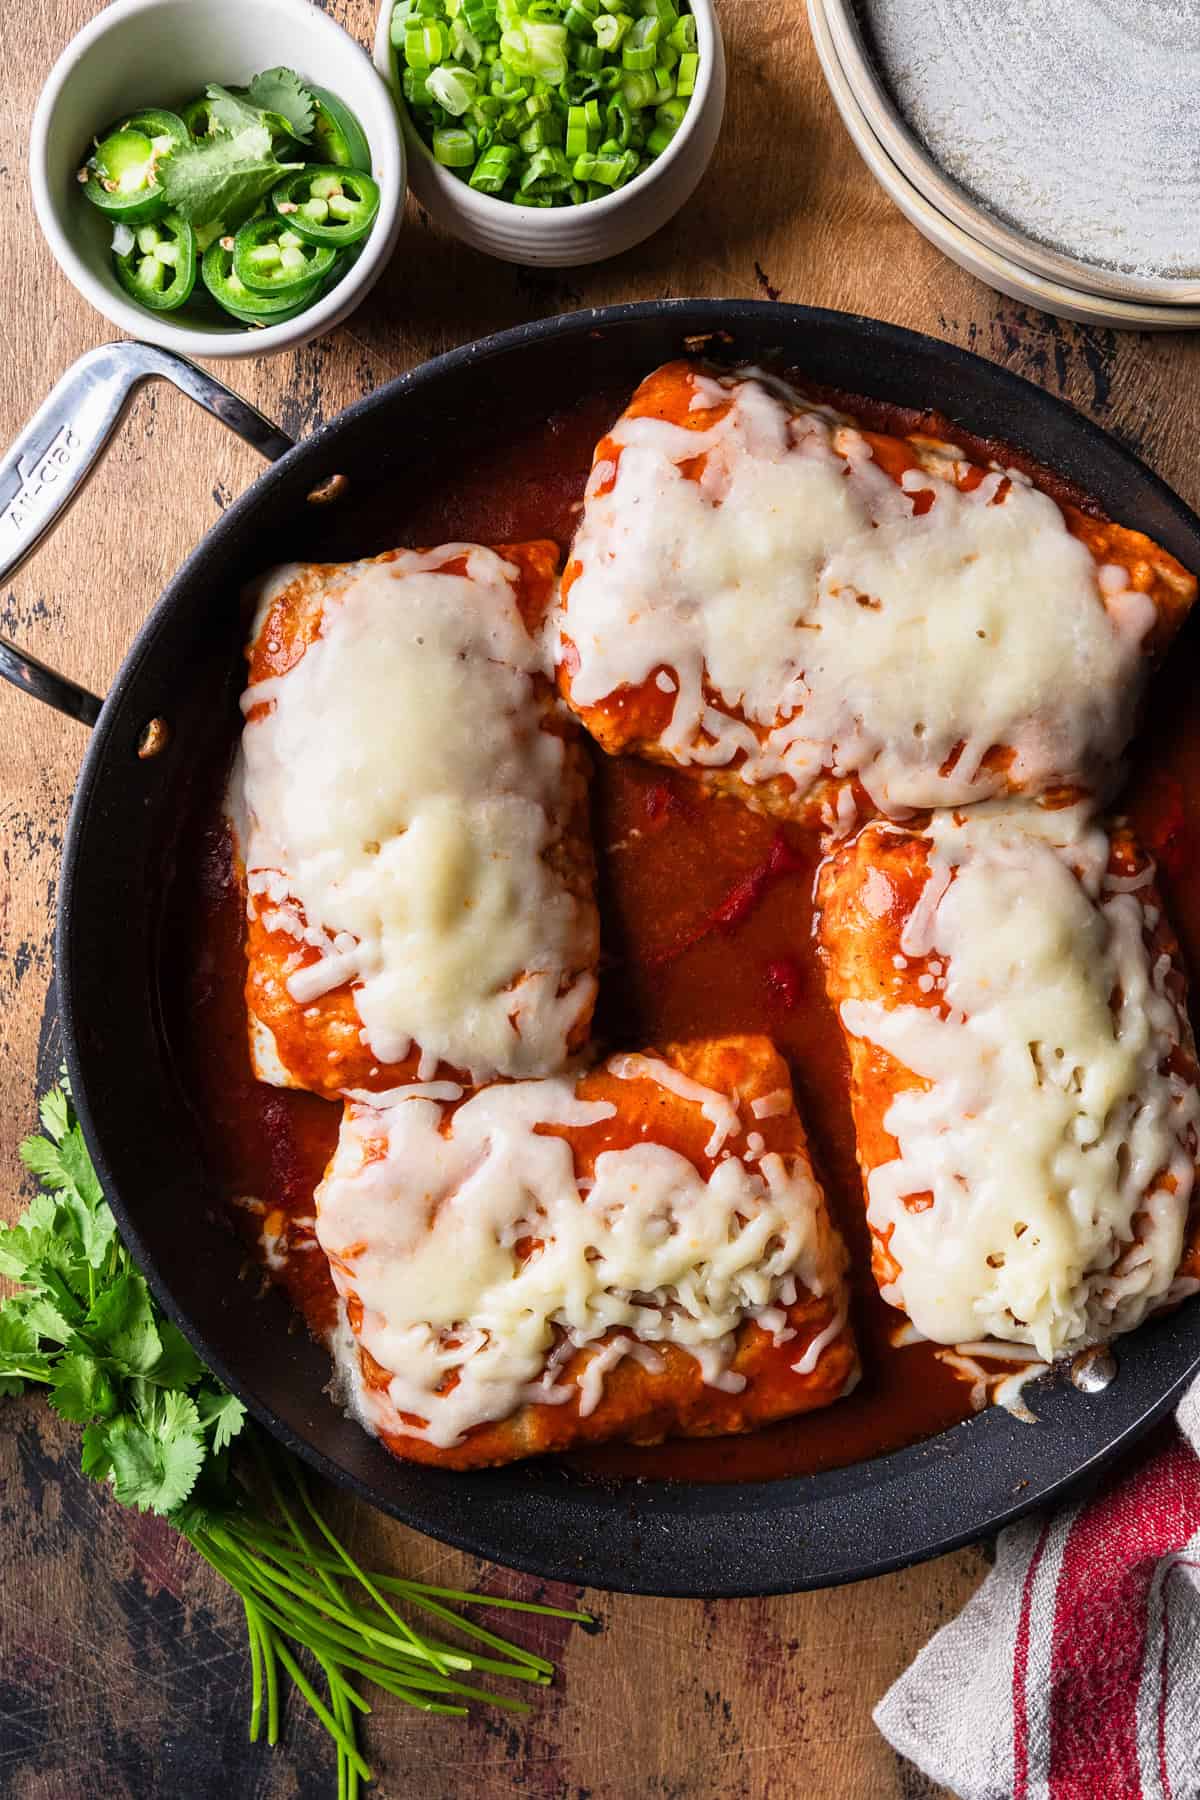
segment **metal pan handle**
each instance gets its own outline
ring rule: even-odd
[[[29,424],[0,459],[0,587],[8,581],[41,544],[84,487],[116,430],[135,391],[148,379],[167,379],[269,460],[276,460],[294,446],[292,440],[244,400],[191,361],[141,341],[116,341],[86,352],[64,374]],[[95,695],[0,637],[0,677],[87,725],[95,723],[102,701]]]

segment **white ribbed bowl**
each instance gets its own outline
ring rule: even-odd
[[[703,176],[717,143],[724,109],[726,78],[723,42],[713,0],[688,0],[697,25],[699,61],[696,87],[680,130],[653,166],[617,192],[581,205],[541,209],[521,207],[471,189],[466,182],[436,162],[414,126],[400,90],[390,32],[392,0],[381,0],[375,39],[375,65],[393,93],[407,149],[409,187],[432,219],[469,245],[508,263],[566,268],[601,261],[629,249],[663,226],[687,201]]]
[[[340,324],[368,293],[391,255],[400,227],[406,175],[404,147],[389,94],[362,48],[333,20],[307,0],[114,0],[71,40],[54,65],[37,103],[30,134],[30,177],[38,222],[59,265],[73,285],[111,324],[138,338],[193,357],[237,357],[291,350]],[[111,267],[111,222],[81,197],[75,177],[90,139],[125,109],[156,105],[177,108],[212,82],[239,83],[282,62],[328,88],[358,117],[372,151],[372,173],[382,189],[379,214],[355,264],[331,290],[294,319],[261,329],[244,327],[231,318],[206,320],[145,310],[123,292]]]

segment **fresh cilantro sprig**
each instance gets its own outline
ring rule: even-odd
[[[287,173],[302,166],[301,162],[280,160],[280,147],[310,140],[317,116],[313,97],[293,71],[282,67],[256,74],[244,94],[235,93],[216,83],[206,87],[209,128],[201,139],[174,149],[159,167],[159,178],[170,207],[180,212],[194,227],[220,220],[230,227],[243,218]]]
[[[122,1243],[85,1145],[65,1080],[40,1102],[42,1134],[26,1139],[19,1153],[42,1187],[15,1225],[0,1230],[0,1273],[23,1285],[0,1305],[0,1395],[42,1386],[61,1417],[83,1426],[83,1473],[110,1486],[118,1502],[165,1516],[242,1599],[253,1675],[249,1739],[278,1742],[281,1668],[316,1714],[336,1745],[339,1800],[353,1800],[370,1771],[357,1745],[355,1718],[372,1710],[358,1690],[361,1679],[426,1712],[463,1714],[470,1699],[523,1713],[526,1703],[462,1679],[475,1672],[544,1686],[552,1679],[553,1665],[451,1609],[457,1604],[481,1604],[587,1622],[587,1614],[439,1588],[363,1571],[320,1513],[298,1464],[252,1424],[241,1402],[207,1371],[176,1326],[164,1315]],[[418,1609],[439,1634],[412,1626],[392,1603]],[[314,1667],[327,1690],[323,1701],[314,1684]],[[447,1627],[466,1643],[445,1642]]]
[[[251,80],[247,94],[249,101],[267,112],[283,117],[287,122],[293,137],[305,143],[310,140],[316,121],[315,99],[294,71],[283,66],[257,73]]]
[[[288,173],[303,166],[300,162],[281,162],[276,158],[271,130],[261,117],[235,131],[223,130],[175,150],[160,166],[159,178],[169,205],[195,226],[222,220],[230,223],[242,217]]]

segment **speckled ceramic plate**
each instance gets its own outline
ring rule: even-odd
[[[874,136],[897,169],[946,220],[993,253],[1057,285],[1127,302],[1174,305],[1200,304],[1200,0],[986,0],[820,0],[841,68]]]
[[[933,204],[889,154],[875,132],[838,53],[830,15],[843,0],[808,0],[809,20],[816,49],[832,96],[853,141],[873,174],[909,221],[957,264],[1006,295],[1049,312],[1086,324],[1141,330],[1195,329],[1200,326],[1200,304],[1165,304],[1103,296],[1075,284],[1046,276],[1004,254],[973,234]]]

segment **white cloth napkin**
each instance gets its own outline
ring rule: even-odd
[[[875,1708],[875,1722],[894,1748],[963,1800],[1200,1800],[1200,1379],[1177,1410],[1177,1431],[1148,1457],[1084,1502],[1021,1522],[1000,1534],[996,1566],[958,1617],[941,1629]]]

